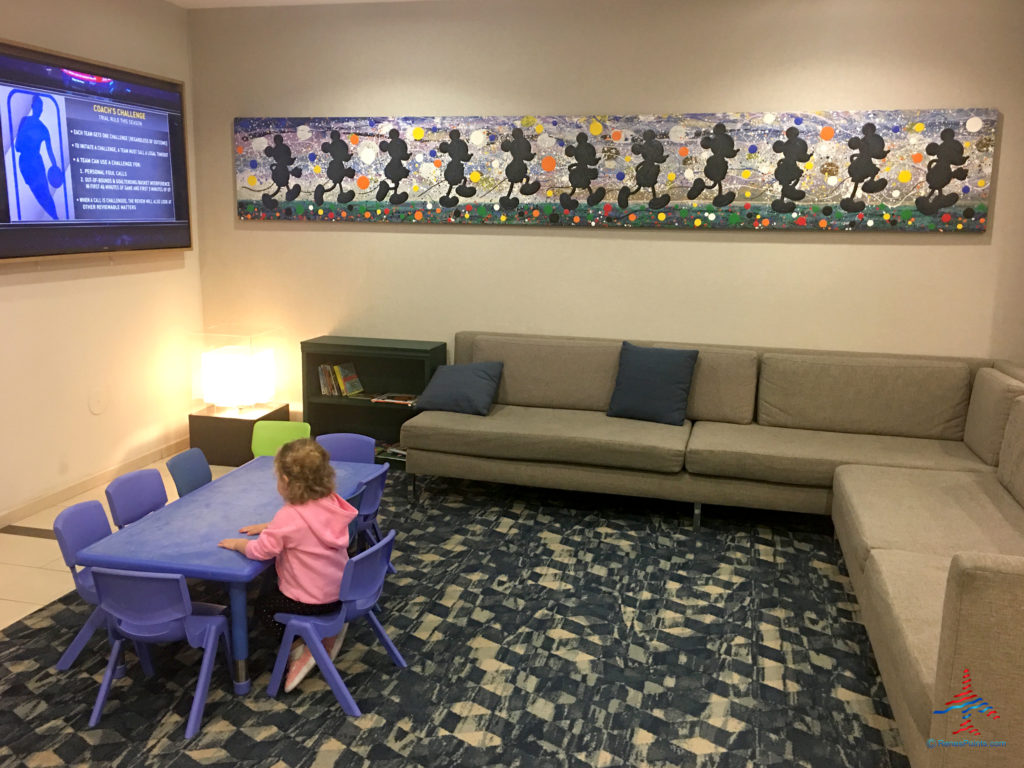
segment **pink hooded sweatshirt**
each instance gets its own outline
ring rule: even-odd
[[[342,574],[348,559],[348,525],[358,514],[357,510],[336,493],[298,505],[287,504],[278,511],[266,529],[261,532],[258,538],[246,544],[245,555],[250,559],[267,560],[275,557],[279,588],[284,595],[294,600],[310,604],[325,604],[338,600]]]

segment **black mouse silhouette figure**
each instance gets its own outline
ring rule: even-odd
[[[527,162],[534,159],[535,154],[529,141],[525,137],[521,128],[517,127],[513,129],[511,137],[501,141],[500,148],[511,155],[512,159],[505,168],[505,174],[510,184],[508,193],[499,199],[499,206],[505,210],[514,210],[519,204],[519,199],[511,195],[516,184],[520,182],[519,193],[525,196],[534,195],[540,188],[540,180],[530,181]]]
[[[410,159],[411,155],[405,141],[400,138],[400,132],[393,127],[388,134],[388,140],[384,140],[379,143],[380,150],[388,154],[391,158],[387,164],[384,171],[386,179],[380,182],[376,195],[376,200],[381,203],[391,191],[390,203],[394,205],[399,205],[405,202],[409,196],[407,192],[397,192],[402,180],[409,176],[410,171],[404,166],[404,162]]]
[[[940,134],[941,143],[930,142],[926,147],[926,153],[934,158],[928,162],[926,177],[930,190],[927,196],[919,196],[915,201],[917,209],[924,214],[934,214],[940,209],[955,204],[959,199],[959,193],[942,193],[943,188],[954,179],[964,181],[968,174],[967,168],[954,166],[963,166],[967,161],[962,143],[955,139],[954,129],[946,128]]]
[[[326,172],[328,179],[332,182],[331,186],[325,188],[323,184],[318,184],[314,191],[314,201],[317,206],[322,205],[326,193],[338,188],[339,192],[337,199],[339,204],[349,203],[354,197],[356,193],[352,190],[344,190],[342,186],[344,178],[354,178],[355,170],[345,165],[352,157],[349,146],[341,137],[339,130],[331,130],[330,134],[331,142],[324,142],[321,146],[321,150],[332,157]]]
[[[576,138],[576,145],[568,144],[565,148],[565,154],[575,160],[568,167],[571,190],[560,195],[560,203],[564,209],[575,210],[580,202],[573,197],[578,189],[584,189],[589,193],[586,201],[588,206],[595,205],[605,198],[606,191],[604,187],[592,188],[592,181],[598,177],[597,167],[598,163],[597,150],[590,142],[586,133],[580,131]]]
[[[460,136],[460,130],[452,129],[449,133],[450,141],[439,143],[440,152],[448,155],[450,159],[444,170],[444,177],[449,186],[447,192],[438,199],[443,207],[452,208],[458,205],[460,197],[473,197],[477,190],[473,187],[468,186],[464,164],[472,158],[468,145]],[[454,188],[458,196],[450,194]]]
[[[784,156],[778,161],[774,175],[782,186],[779,198],[772,201],[771,206],[774,211],[781,213],[789,213],[795,209],[795,201],[803,200],[807,192],[796,188],[803,173],[798,164],[808,162],[811,158],[813,153],[808,153],[808,146],[805,140],[799,138],[799,131],[795,126],[791,126],[785,130],[786,141],[778,140],[773,143],[773,151]]]
[[[687,198],[693,200],[700,196],[707,189],[717,189],[717,193],[711,203],[716,207],[723,207],[732,203],[736,196],[736,191],[723,192],[723,183],[728,171],[728,160],[736,156],[739,150],[735,148],[734,140],[727,132],[724,124],[718,123],[712,128],[712,135],[701,137],[700,146],[712,152],[705,165],[703,172],[706,178],[697,178],[687,193]]]
[[[884,140],[876,132],[876,125],[867,122],[861,129],[862,137],[851,137],[848,142],[849,147],[857,151],[852,155],[848,170],[850,178],[854,183],[850,196],[840,201],[840,207],[845,211],[852,213],[863,211],[867,205],[864,199],[856,199],[859,186],[863,194],[872,194],[880,191],[887,186],[887,179],[877,177],[881,169],[872,161],[884,159],[890,151],[884,149]]]
[[[660,170],[660,164],[668,160],[662,145],[656,138],[654,130],[648,129],[643,132],[641,140],[632,144],[632,152],[641,156],[643,160],[637,167],[635,176],[636,188],[631,190],[628,185],[624,186],[619,190],[617,203],[621,209],[627,209],[630,197],[642,189],[650,189],[652,197],[647,206],[653,210],[664,208],[670,200],[669,194],[657,195],[656,186]]]
[[[270,166],[271,172],[271,178],[276,187],[275,192],[262,194],[262,200],[264,207],[272,210],[278,208],[278,202],[275,198],[282,189],[286,189],[285,199],[290,202],[297,198],[301,190],[298,184],[288,187],[289,177],[300,177],[302,172],[301,168],[290,168],[296,161],[292,154],[289,146],[285,144],[281,133],[273,136],[273,145],[264,148],[264,154],[273,160]]]

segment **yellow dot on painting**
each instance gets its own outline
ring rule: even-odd
[[[813,161],[809,161],[805,163],[805,169],[808,170],[812,170],[814,166],[814,165]]]
[[[314,166],[313,171],[318,174],[322,172],[322,167],[318,164]]]
[[[464,215],[465,220],[470,218],[470,213],[466,212]]]
[[[748,198],[751,197],[751,193],[749,190],[744,192],[744,196]]]
[[[551,189],[547,190],[546,195],[549,197],[553,197],[553,190],[549,190]]]
[[[885,213],[884,215],[883,213],[883,219],[886,221],[890,220],[891,216],[889,213]]]
[[[957,229],[960,230],[964,229],[963,228],[963,224],[962,223],[958,223],[957,225]]]
[[[983,179],[977,182],[977,187],[982,187],[986,186],[986,181]]]
[[[414,185],[412,188],[412,189],[414,192],[418,192],[420,188],[418,185]]]
[[[255,186],[257,183],[257,179],[254,175],[250,175],[247,179],[247,182],[249,186]]]
[[[418,126],[413,129],[412,134],[413,139],[418,141],[423,139],[425,132],[421,126]]]
[[[971,142],[969,141],[965,141],[964,140],[963,145],[965,148],[965,149],[970,147],[971,146]]]
[[[321,208],[319,209],[318,210],[318,215],[322,216],[324,214],[324,210]]]
[[[507,216],[504,214],[503,213],[500,217],[500,221],[502,221],[503,222],[507,220]]]
[[[746,169],[741,172],[741,177],[745,179],[751,178],[750,177],[752,172],[748,169]]]
[[[912,126],[912,130],[919,133],[925,131],[925,126],[922,122],[918,122]]]
[[[543,133],[544,129],[542,124],[538,122],[535,126],[535,132],[538,134]]]
[[[702,220],[698,218],[694,220],[694,227],[700,227],[702,224]]]
[[[521,123],[522,127],[530,127],[536,124],[537,120],[534,116],[526,116],[521,119]]]
[[[624,161],[627,162],[627,163],[632,161],[632,157],[630,155],[626,155],[624,158]]]
[[[379,209],[376,209],[376,214],[379,215],[382,213],[381,209],[377,208]]]
[[[590,133],[595,136],[599,136],[603,131],[604,127],[599,121],[593,120],[590,125],[589,128]]]
[[[469,177],[471,182],[479,182],[482,177],[479,171],[472,171]]]
[[[667,176],[668,181],[674,181],[676,178],[676,174],[674,173],[669,173]]]
[[[898,180],[902,183],[906,183],[911,180],[912,176],[909,170],[904,169],[899,172],[898,176]]]
[[[657,217],[659,221],[663,221],[666,219],[666,215],[664,212],[660,212]]]

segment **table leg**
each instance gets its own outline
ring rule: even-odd
[[[231,583],[229,586],[231,635],[232,651],[234,659],[233,679],[235,694],[248,694],[251,687],[248,670],[248,638],[247,615],[247,583]]]

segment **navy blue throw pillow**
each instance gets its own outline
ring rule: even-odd
[[[416,407],[420,410],[438,410],[480,415],[487,415],[496,395],[504,363],[498,361],[481,362],[439,366],[433,375],[422,394],[416,398]]]
[[[689,350],[638,346],[624,341],[620,353],[619,367],[616,382],[607,415],[662,423],[681,426],[685,420],[687,404],[694,367],[698,356],[698,350]]]

